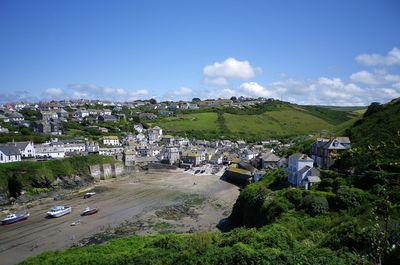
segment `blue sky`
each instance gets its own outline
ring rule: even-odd
[[[364,105],[374,101],[385,102],[400,95],[400,1],[393,0],[359,1],[252,1],[182,1],[98,1],[93,0],[77,1],[42,1],[0,0],[0,102],[29,99],[96,98],[122,100],[132,100],[140,98],[178,99],[230,97],[234,95],[274,97],[302,104]]]

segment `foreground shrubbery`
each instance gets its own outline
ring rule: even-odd
[[[297,241],[289,230],[280,225],[274,225],[260,229],[237,229],[225,234],[207,232],[203,232],[187,235],[162,235],[143,237],[133,237],[114,240],[103,245],[95,245],[83,248],[73,248],[63,252],[49,252],[27,260],[21,264],[142,264],[272,264],[344,264],[359,263],[361,258],[351,253],[337,253],[327,248],[316,248]]]

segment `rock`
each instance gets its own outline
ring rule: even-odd
[[[5,205],[10,203],[10,202],[6,193],[0,193],[0,205]]]

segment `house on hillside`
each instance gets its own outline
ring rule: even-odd
[[[160,141],[163,135],[163,132],[161,128],[157,126],[155,126],[155,127],[148,130],[148,135],[149,143],[153,143],[157,141]]]
[[[252,150],[248,149],[244,149],[240,154],[240,159],[243,161],[248,162],[255,158],[257,156],[257,152],[255,152]]]
[[[118,136],[104,136],[103,139],[103,144],[106,145],[117,146],[121,146],[121,144],[119,140]]]
[[[24,120],[24,116],[21,114],[17,112],[12,112],[9,116],[10,121],[15,122],[22,121]]]
[[[64,158],[65,156],[65,152],[64,147],[57,146],[43,145],[37,145],[35,148],[36,154],[36,158],[51,158],[55,159]]]
[[[260,154],[257,158],[258,166],[258,167],[264,169],[272,169],[280,167],[280,164],[281,158],[276,155],[272,152],[268,152]]]
[[[18,142],[10,143],[8,144],[13,144],[19,149],[21,156],[22,159],[27,158],[34,158],[36,155],[34,144],[32,141],[28,141],[26,142]]]
[[[321,181],[320,178],[320,173],[318,169],[313,168],[313,159],[304,154],[296,153],[290,156],[289,155],[287,172],[288,174],[288,182],[292,185],[298,187],[302,187],[306,189],[315,184]]]
[[[200,165],[201,161],[201,155],[198,153],[190,151],[183,151],[180,156],[182,163],[180,164],[189,165],[194,167]]]
[[[325,169],[329,169],[335,162],[339,154],[345,150],[349,149],[351,144],[349,137],[336,137],[331,139],[321,138],[317,139],[311,146],[311,155],[316,164],[320,167]]]
[[[117,122],[118,119],[113,115],[100,115],[98,118],[99,121],[110,122]]]
[[[19,149],[16,145],[12,144],[0,144],[0,163],[7,163],[21,161],[21,153]]]

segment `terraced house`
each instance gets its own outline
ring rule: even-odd
[[[332,139],[320,138],[311,145],[311,155],[316,164],[320,167],[324,169],[329,169],[334,163],[337,158],[339,153],[349,148],[351,143],[349,137],[337,137]]]

